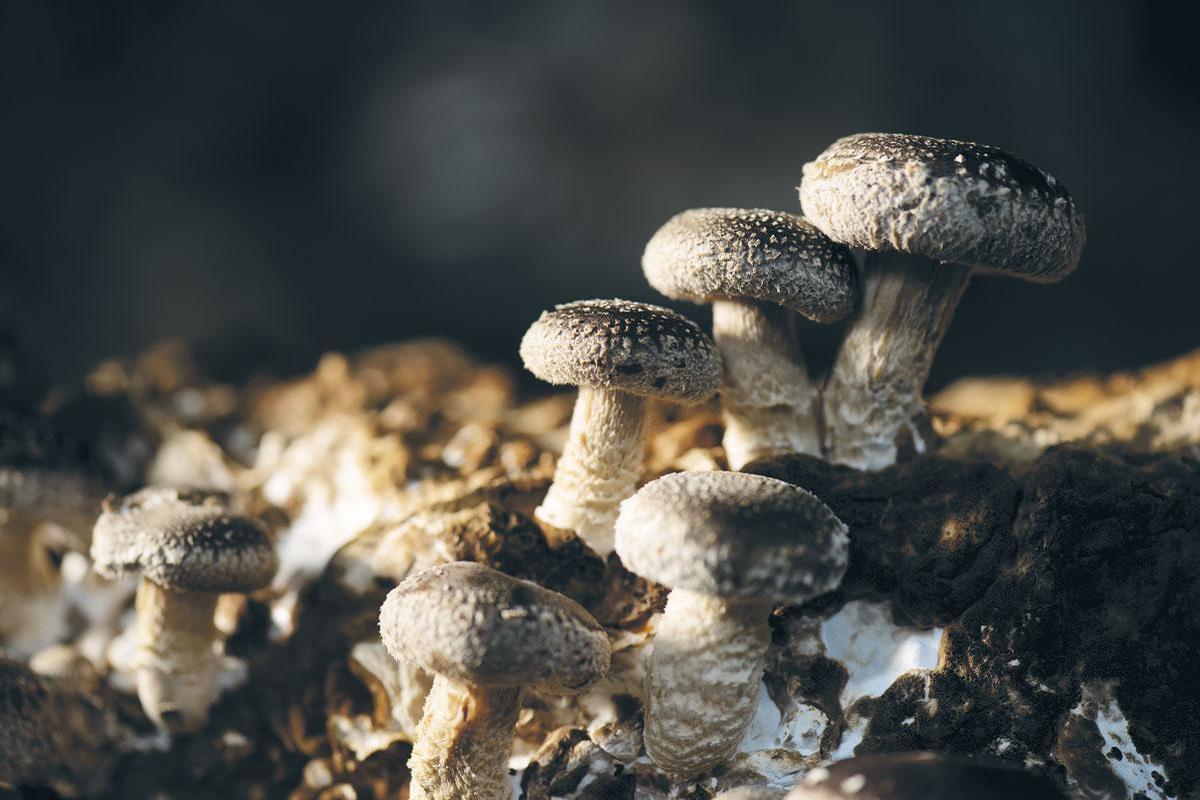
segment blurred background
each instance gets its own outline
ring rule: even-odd
[[[796,211],[800,167],[839,135],[871,129],[979,140],[1010,150],[1054,174],[1071,190],[1087,216],[1089,240],[1079,272],[1055,287],[979,278],[969,290],[935,364],[932,386],[964,374],[1050,372],[1134,367],[1200,346],[1200,272],[1192,261],[1200,214],[1200,71],[1190,28],[1168,4],[1083,0],[1076,2],[585,2],[463,3],[434,0],[332,4],[294,0],[206,3],[135,0],[120,3],[6,2],[0,5],[0,326],[58,379],[70,379],[104,356],[132,353],[165,336],[182,336],[237,362],[303,370],[322,352],[423,335],[451,336],[482,356],[516,363],[518,337],[543,307],[588,296],[657,300],[640,274],[643,243],[673,212],[701,205],[759,206]],[[805,325],[806,350],[818,370],[830,362],[840,328]],[[687,312],[707,325],[707,308]]]

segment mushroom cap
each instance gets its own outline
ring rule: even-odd
[[[74,529],[85,529],[89,535],[106,493],[99,484],[80,471],[66,468],[31,466],[2,466],[0,470],[0,508],[37,521],[50,521]]]
[[[596,387],[690,404],[702,402],[712,396],[722,380],[721,363],[712,341],[695,323],[667,309],[653,305],[621,300],[590,300],[564,304],[544,313],[526,332],[519,350],[526,368],[541,379],[552,384]]]
[[[779,480],[741,472],[677,472],[650,482],[622,504],[616,527],[616,550],[625,566],[636,574],[667,586],[721,598],[799,603],[837,587],[847,569],[849,541],[846,527],[823,502],[806,490]]]
[[[97,572],[108,578],[139,572],[144,578],[166,588],[188,591],[223,593],[251,592],[270,583],[279,562],[273,544],[258,521],[230,513],[225,496],[218,493],[149,487],[122,498],[109,497],[94,530],[91,554]]]
[[[1060,800],[1064,796],[1046,779],[1015,767],[977,762],[963,757],[927,752],[912,752],[861,756],[840,761],[826,767],[812,770],[787,796],[787,800],[929,800],[968,798],[975,800]]]
[[[857,274],[847,247],[832,241],[808,221],[796,215],[761,209],[704,208],[685,211],[673,217],[650,238],[641,261],[647,281],[658,291],[670,298],[703,304],[722,299],[749,299],[782,306],[817,322],[832,322],[851,312],[858,297]]]
[[[806,217],[835,241],[870,251],[894,250],[1006,274],[1036,282],[1059,281],[1075,269],[1085,242],[1084,218],[1068,191],[1052,177],[1025,161],[994,147],[968,142],[902,134],[866,133],[841,138],[804,167],[799,197]]]
[[[563,595],[476,563],[458,562],[429,568],[407,578],[389,593],[380,610],[381,639],[392,657],[464,684],[494,687],[537,686],[553,692],[570,694],[581,692],[608,672],[611,646],[603,629],[581,606]]]

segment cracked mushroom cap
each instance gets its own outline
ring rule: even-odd
[[[787,800],[997,800],[1062,800],[1063,796],[1045,779],[1014,767],[981,763],[966,758],[929,752],[916,752],[855,757],[809,771],[800,784],[786,796]]]
[[[44,680],[16,661],[0,656],[0,786],[11,785],[21,781],[43,767],[45,759],[52,751],[52,729],[47,720],[46,708],[49,702],[50,691]]]
[[[799,195],[805,215],[833,240],[870,251],[894,250],[1006,274],[1036,282],[1059,281],[1075,269],[1085,242],[1084,218],[1069,193],[1055,178],[1025,161],[994,147],[968,142],[902,134],[866,133],[841,138],[805,167]]]
[[[689,404],[701,403],[713,395],[720,384],[722,373],[719,357],[711,340],[696,324],[670,310],[658,306],[622,300],[590,300],[564,304],[544,313],[528,330],[521,343],[520,353],[526,368],[539,378],[555,385],[587,386]]]
[[[610,665],[610,644],[602,627],[581,606],[563,595],[475,563],[460,562],[433,567],[409,577],[390,592],[380,610],[380,629],[383,642],[392,657],[467,685],[498,687],[536,686],[567,695],[580,692],[605,675]]]
[[[642,261],[644,273],[651,286],[669,298],[703,304],[722,299],[749,299],[782,306],[817,322],[833,322],[852,311],[858,296],[856,272],[848,248],[829,239],[807,220],[792,214],[761,209],[707,208],[685,211],[673,217],[656,232],[645,248]]]
[[[663,585],[723,598],[798,603],[836,588],[848,566],[848,529],[825,504],[809,492],[783,481],[742,472],[676,472],[653,481],[622,503],[616,526],[616,549],[625,566],[638,575]]]
[[[230,512],[224,494],[159,488],[147,488],[125,497],[108,499],[94,530],[91,555],[97,571],[109,579],[134,572],[162,587],[180,590],[219,593],[247,593],[268,585],[275,573],[279,561],[273,545],[259,522]]]

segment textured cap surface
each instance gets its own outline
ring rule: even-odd
[[[1003,272],[1032,281],[1049,282],[1060,280],[1076,268],[1085,240],[1084,218],[1066,189],[1051,176],[1021,159],[993,147],[967,142],[901,134],[864,133],[842,138],[804,167],[800,198],[805,215],[833,240],[871,251],[898,250],[937,260]]]
[[[110,578],[139,571],[143,577],[164,587],[190,591],[215,592],[249,592],[265,586],[273,577],[278,565],[275,549],[262,527],[253,520],[230,513],[224,496],[216,493],[158,488],[148,488],[122,498],[109,498],[95,528],[91,555],[98,573]]]
[[[539,378],[553,384],[597,387],[685,403],[699,403],[712,396],[721,382],[721,364],[711,339],[694,323],[663,307],[621,300],[589,300],[560,305],[544,313],[526,332],[519,350],[526,368]]]
[[[802,782],[786,796],[788,800],[936,800],[940,798],[974,800],[1060,800],[1064,797],[1045,779],[1014,767],[984,764],[961,757],[926,752],[858,756],[809,771]]]
[[[661,227],[648,242],[641,262],[647,280],[659,292],[674,299],[705,303],[720,299],[749,299],[780,305],[818,322],[833,322],[853,310],[857,297],[857,276],[848,248],[834,242],[805,220],[797,215],[761,209],[705,208],[681,212]]]
[[[608,672],[611,646],[603,629],[580,605],[562,595],[479,564],[460,562],[430,568],[408,578],[389,593],[380,611],[380,635],[391,656],[465,684],[500,687],[537,686],[563,693],[580,692]]]
[[[616,527],[616,549],[626,567],[637,574],[667,586],[718,597],[800,602],[836,588],[848,564],[848,528],[814,495],[793,485],[771,478],[735,472],[686,472],[667,475],[648,484],[622,504]]]

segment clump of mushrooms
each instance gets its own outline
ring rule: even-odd
[[[799,196],[806,217],[833,240],[863,251],[863,303],[840,349],[824,390],[824,417],[827,454],[831,461],[873,471],[893,464],[902,446],[924,447],[917,423],[924,411],[922,390],[935,354],[973,272],[984,271],[1044,283],[1059,281],[1075,269],[1085,241],[1084,220],[1067,190],[1051,176],[1015,156],[986,145],[910,135],[867,133],[841,138],[805,167]]]
[[[858,298],[856,273],[848,248],[830,240],[807,221],[795,215],[759,209],[706,208],[678,213],[657,231],[646,246],[642,264],[650,285],[670,298],[712,305],[714,339],[724,362],[724,381],[721,392],[725,424],[724,447],[730,467],[736,469],[761,456],[793,452],[821,456],[818,392],[810,377],[796,337],[796,313],[816,322],[834,322],[852,311]]]
[[[604,630],[583,608],[565,596],[478,564],[459,562],[434,567],[410,576],[389,593],[380,611],[380,635],[389,653],[398,661],[413,664],[435,675],[409,763],[412,776],[409,797],[413,800],[511,800],[512,790],[507,769],[513,735],[526,687],[563,695],[580,693],[606,674],[610,661],[610,645]]]
[[[230,512],[225,496],[214,493],[150,487],[121,499],[109,499],[96,525],[91,552],[97,573],[112,579],[130,573],[141,575],[136,598],[136,619],[138,640],[137,677],[138,694],[147,716],[171,733],[191,732],[202,726],[218,693],[217,676],[219,635],[213,619],[220,594],[252,592],[269,584],[279,563],[272,543],[259,522]]]
[[[721,361],[710,339],[696,324],[669,310],[657,306],[620,300],[593,300],[565,304],[545,313],[527,330],[519,351],[527,370],[548,383],[580,387],[564,450],[555,470],[554,481],[534,516],[555,528],[574,531],[593,551],[605,558],[612,552],[613,530],[619,502],[632,494],[642,473],[645,451],[646,400],[656,398],[687,404],[702,403],[714,394],[721,381]]]
[[[819,499],[799,487],[767,477],[735,472],[689,472],[671,474],[651,482],[622,504],[616,531],[616,550],[628,570],[672,589],[648,661],[645,691],[645,743],[648,755],[665,772],[685,779],[717,767],[733,755],[754,716],[770,633],[768,621],[775,603],[800,603],[837,588],[849,564],[847,527]]]

